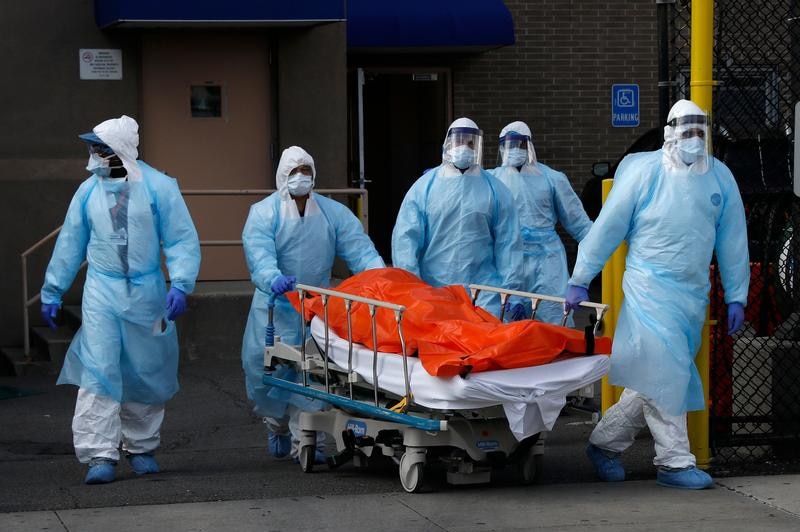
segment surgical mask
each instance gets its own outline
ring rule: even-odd
[[[310,192],[313,186],[313,181],[312,177],[298,172],[296,174],[289,176],[287,183],[289,193],[293,196],[305,196]]]
[[[109,165],[109,161],[110,157],[104,158],[95,153],[91,153],[89,159],[86,170],[100,177],[109,177],[111,172],[111,168]]]
[[[527,149],[517,148],[512,148],[507,151],[505,162],[506,166],[518,167],[522,166],[528,162],[528,156]]]
[[[474,150],[465,145],[452,148],[449,153],[451,162],[457,169],[465,170],[471,166],[475,159],[475,154]]]
[[[704,140],[696,136],[686,139],[679,139],[677,142],[677,146],[681,159],[685,164],[690,165],[702,158],[706,151],[706,145]]]

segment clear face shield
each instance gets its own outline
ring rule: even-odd
[[[711,143],[710,126],[708,117],[703,115],[688,115],[671,120],[668,125],[673,128],[673,141],[675,145],[675,153],[682,163],[702,174],[710,168],[712,147]]]
[[[466,127],[456,127],[449,130],[443,145],[442,159],[445,164],[449,163],[461,170],[465,170],[474,165],[481,166],[482,160],[482,131],[478,129]]]
[[[536,161],[536,157],[534,147],[530,137],[526,135],[522,135],[515,132],[509,132],[499,139],[498,160],[496,165],[501,166],[520,167],[524,165],[535,165]]]

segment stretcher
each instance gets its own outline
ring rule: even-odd
[[[299,462],[304,473],[313,471],[318,431],[333,435],[338,453],[327,460],[332,469],[352,460],[357,467],[365,467],[372,457],[387,456],[397,462],[402,486],[407,492],[418,492],[422,486],[426,465],[441,461],[447,468],[447,481],[453,485],[489,482],[492,469],[511,464],[518,468],[524,483],[534,483],[541,475],[545,435],[553,426],[570,393],[599,380],[609,369],[608,355],[593,355],[565,358],[545,365],[474,373],[465,377],[436,377],[429,374],[416,357],[406,355],[402,324],[404,306],[298,283],[301,313],[308,294],[320,294],[325,310],[322,318],[315,316],[309,324],[311,335],[298,346],[287,345],[271,337],[268,324],[263,383],[326,403],[332,407],[321,411],[305,411],[300,414]],[[377,345],[374,316],[376,312],[393,312],[397,321],[402,353],[381,353],[353,341],[349,317],[353,303],[367,304],[372,318],[373,345]],[[510,295],[531,299],[533,318],[540,301],[564,302],[562,298],[479,285],[470,285],[473,303],[482,290],[499,293],[502,309]],[[330,298],[342,298],[348,317],[348,338],[341,338],[327,325],[327,305]],[[296,364],[302,375],[301,382],[286,381],[273,375],[277,364]],[[586,333],[596,335],[608,306],[584,301],[581,305],[592,309],[594,328]]]

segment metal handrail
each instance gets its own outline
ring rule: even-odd
[[[373,377],[374,401],[375,407],[379,406],[378,394],[379,388],[377,369],[378,351],[377,353],[376,312],[377,308],[385,308],[394,312],[402,351],[406,402],[403,408],[407,408],[413,404],[413,397],[411,392],[405,340],[402,329],[402,319],[405,306],[328,289],[297,283],[296,288],[299,295],[301,319],[305,320],[305,301],[307,293],[319,293],[322,300],[325,332],[325,343],[323,359],[326,383],[326,393],[330,393],[330,387],[328,381],[329,341],[328,297],[336,297],[344,300],[347,314],[348,326],[348,376],[350,399],[353,399],[352,385],[355,375],[352,366],[353,339],[350,314],[352,301],[368,305],[372,326],[373,356]],[[301,357],[303,373],[303,385],[308,386],[305,340],[306,328],[301,326]]]
[[[63,227],[62,224],[21,253],[22,289],[23,313],[23,330],[24,354],[29,360],[30,350],[30,340],[29,335],[30,319],[28,313],[29,307],[41,299],[41,292],[29,298],[28,293],[28,277],[27,258],[33,253],[58,235]],[[182,196],[247,196],[251,195],[266,196],[276,191],[276,189],[186,189],[181,191]],[[313,190],[319,194],[328,196],[333,195],[360,195],[362,200],[360,218],[366,232],[368,229],[367,217],[368,207],[368,193],[366,189],[356,188],[344,188],[340,189],[322,188]],[[242,240],[200,240],[200,246],[216,247],[229,246],[242,246]],[[88,262],[84,261],[79,270],[86,266]]]

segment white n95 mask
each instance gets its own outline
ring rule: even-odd
[[[298,172],[295,174],[288,177],[287,184],[289,193],[293,196],[304,196],[310,193],[313,186],[313,181],[312,177]]]

